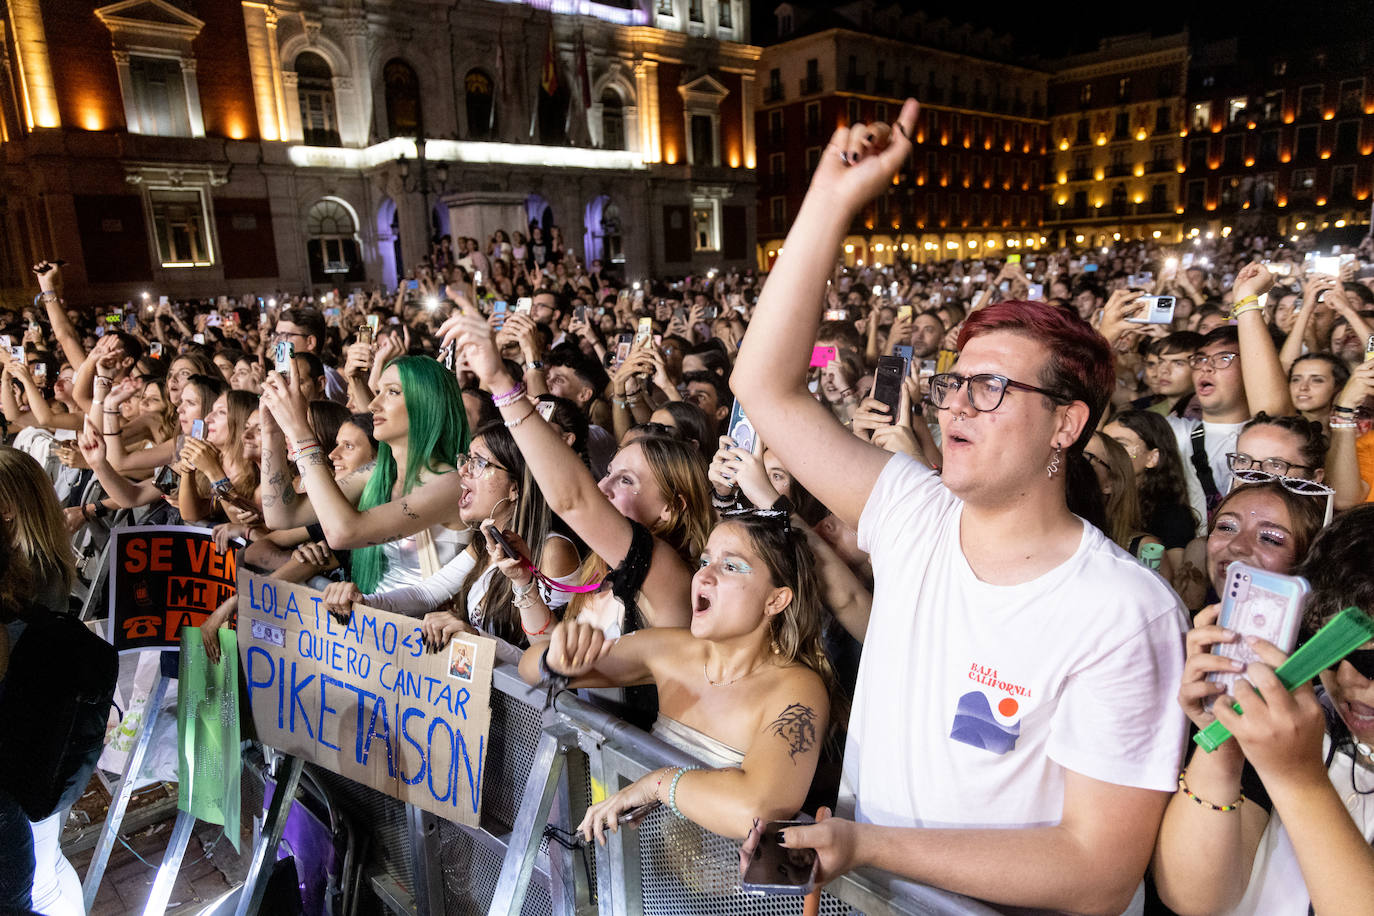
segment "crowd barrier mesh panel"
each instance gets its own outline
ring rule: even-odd
[[[533,767],[537,746],[542,730],[541,711],[493,688],[488,751],[484,770],[482,807],[484,820],[491,821],[503,828],[493,833],[506,832],[512,827],[523,798],[526,781]]]
[[[484,844],[474,841],[471,835],[453,823],[440,820],[441,861],[443,869],[446,913],[461,916],[489,913],[502,865],[501,858]],[[521,912],[525,916],[552,916],[552,903],[546,877],[537,870],[532,874]],[[546,863],[541,861],[537,865],[541,867]]]
[[[746,894],[739,887],[739,846],[732,841],[707,832],[659,807],[646,818],[639,830],[639,843],[643,913],[647,916],[679,916],[686,913],[702,916],[779,916],[801,913],[801,897],[763,897]],[[822,895],[820,910],[821,916],[845,916],[854,912],[846,903],[828,895]]]
[[[311,772],[327,790],[338,805],[359,825],[371,833],[368,861],[379,865],[407,892],[414,893],[414,877],[410,859],[411,842],[405,807],[401,801],[362,784],[343,777],[317,766],[307,764]]]

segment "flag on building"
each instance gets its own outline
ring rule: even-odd
[[[545,94],[551,96],[555,94],[559,85],[553,31],[550,27],[541,73],[540,85]]]
[[[576,58],[577,74],[583,107],[589,109],[592,103],[587,55],[582,33],[579,28],[576,49]]]

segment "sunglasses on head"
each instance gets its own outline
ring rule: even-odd
[[[1374,681],[1374,649],[1365,649],[1351,652],[1342,660],[1350,663],[1364,678]],[[1340,666],[1339,662],[1332,666],[1330,670],[1337,670]]]

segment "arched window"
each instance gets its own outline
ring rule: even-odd
[[[356,236],[357,222],[351,210],[337,199],[323,198],[312,205],[307,217],[307,253],[313,283],[338,283],[342,281],[359,281],[365,279],[365,273]]]
[[[465,75],[464,84],[468,136],[473,139],[488,139],[496,134],[496,112],[492,80],[486,72],[474,68]]]
[[[625,150],[626,146],[623,103],[619,93],[608,87],[601,96],[602,114],[602,128],[603,148],[613,150]]]
[[[296,59],[295,66],[304,144],[316,146],[341,146],[336,114],[332,72],[328,63],[319,55],[308,51],[300,54]]]
[[[383,69],[388,131],[388,137],[424,137],[418,77],[411,65],[398,57],[388,62]]]

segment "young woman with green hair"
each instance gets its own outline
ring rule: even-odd
[[[270,373],[263,386],[262,496],[265,522],[274,529],[318,524],[331,548],[352,550],[352,579],[365,593],[413,585],[453,558],[462,547],[460,533],[465,530],[456,511],[463,489],[455,467],[470,438],[457,379],[430,357],[404,356],[390,362],[381,375],[379,392],[369,406],[378,445],[376,462],[369,474],[359,471],[336,482],[329,460],[311,430],[306,401],[294,379]],[[289,463],[296,463],[306,492],[303,500],[292,488]]]

